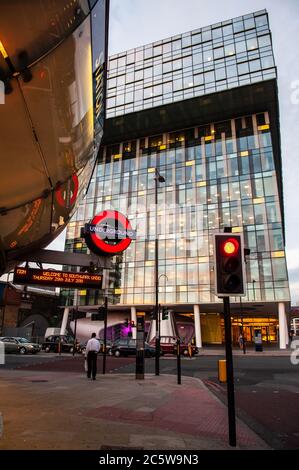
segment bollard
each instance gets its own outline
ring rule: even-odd
[[[224,359],[220,360],[218,360],[218,378],[219,382],[226,383],[227,381],[226,363],[226,360]]]
[[[177,339],[176,347],[177,359],[177,383],[180,384],[181,384],[181,356],[180,343],[180,339]]]

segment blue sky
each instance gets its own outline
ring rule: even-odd
[[[299,227],[298,205],[299,201],[299,162],[297,138],[299,127],[299,93],[295,93],[299,86],[299,59],[298,54],[299,0],[224,0],[216,0],[212,2],[204,0],[111,0],[109,51],[110,55],[167,37],[248,13],[266,8],[269,14],[270,26],[272,35],[275,59],[278,71],[278,81],[280,108],[281,136],[284,190],[284,201],[286,224],[286,243],[291,292],[293,304],[299,301],[299,251],[297,231]],[[61,247],[61,237],[50,247]]]

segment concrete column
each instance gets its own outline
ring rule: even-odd
[[[286,317],[285,310],[285,306],[283,302],[279,302],[278,306],[279,322],[279,345],[280,349],[286,349],[286,346],[288,342],[288,334]]]
[[[202,340],[201,331],[200,316],[200,312],[199,305],[196,304],[192,307],[194,307],[194,315],[195,333],[195,337],[196,345],[198,348],[202,348]]]
[[[290,341],[289,334],[289,328],[287,319],[287,315],[285,313],[285,333],[286,343],[288,346]]]
[[[60,335],[64,335],[65,333],[66,328],[68,319],[69,311],[69,307],[65,307],[64,310],[64,312],[61,327],[60,331]]]
[[[131,321],[134,321],[135,326],[136,327],[132,328],[132,338],[135,339],[136,339],[137,326],[137,322],[136,307],[132,306],[131,307]]]

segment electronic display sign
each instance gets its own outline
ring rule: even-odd
[[[46,269],[40,269],[17,267],[14,271],[14,277],[13,281],[15,284],[42,285],[54,287],[77,288],[89,288],[102,289],[102,274],[86,273],[81,273],[57,271]]]

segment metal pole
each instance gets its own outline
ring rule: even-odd
[[[103,368],[102,373],[105,374],[106,372],[106,353],[107,335],[107,323],[108,305],[108,297],[106,293],[105,296],[105,307],[104,326],[104,343],[103,362]]]
[[[145,343],[144,335],[145,317],[145,313],[143,312],[138,312],[137,315],[137,322],[136,329],[137,327],[136,340],[136,365],[135,376],[136,380],[143,380],[144,378],[144,341]]]
[[[74,313],[75,313],[75,317],[74,334],[74,341],[73,352],[73,356],[75,356],[76,342],[77,325],[77,319],[78,309],[76,309]]]
[[[229,297],[223,297],[224,309],[224,313],[225,335],[226,359],[227,383],[227,399],[228,411],[229,433],[229,445],[236,447],[236,431],[235,410],[234,387],[233,365],[232,348],[231,328],[230,305]]]
[[[181,384],[181,359],[180,344],[180,340],[178,337],[177,342],[177,383],[180,384]]]
[[[240,297],[240,301],[241,315],[242,332],[243,344],[242,343],[243,350],[243,354],[246,354],[246,347],[245,342],[244,329],[243,316],[243,312],[242,297]]]
[[[159,289],[158,268],[158,228],[157,217],[158,195],[158,178],[157,169],[155,169],[155,310],[156,332],[156,337],[155,346],[156,350],[155,361],[155,375],[159,377],[160,371],[159,364],[160,348],[160,344],[158,314],[159,316],[158,299],[159,294],[158,289]]]
[[[8,272],[7,275],[6,286],[5,286],[3,302],[2,314],[1,329],[1,334],[3,334],[5,318],[5,314],[7,299],[8,290],[9,286],[8,287],[9,280],[9,276],[10,272]]]
[[[160,304],[159,303],[158,310],[158,319],[157,317],[158,325],[158,331],[159,345],[159,349],[160,349],[160,345],[161,329],[161,315],[162,309]],[[159,357],[160,355],[160,350],[159,351]]]

